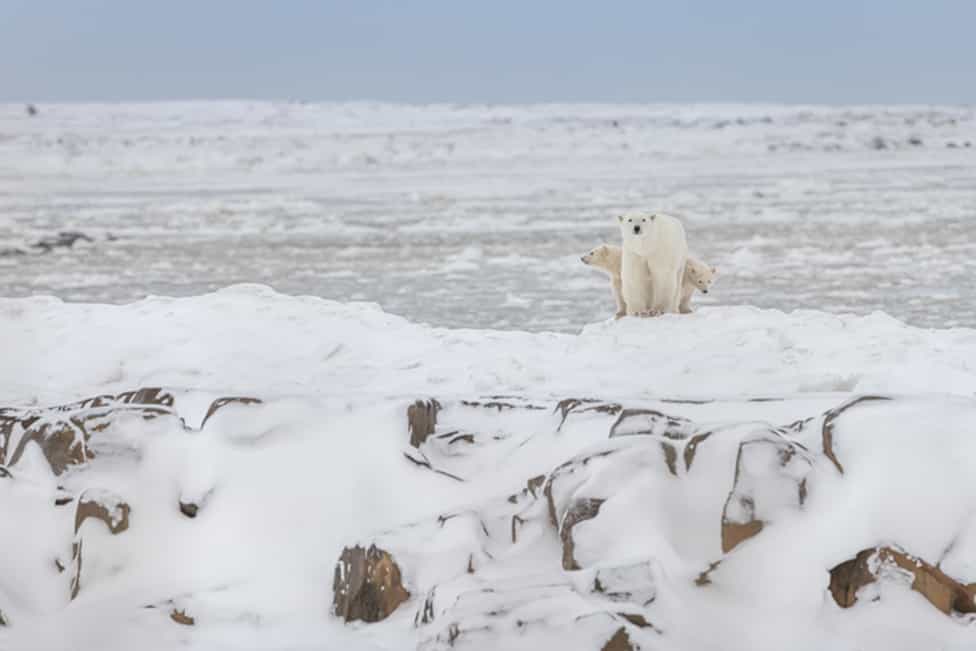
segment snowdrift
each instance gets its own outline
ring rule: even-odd
[[[722,308],[687,316],[593,324],[576,336],[437,329],[404,321],[368,306],[282,296],[260,287],[237,287],[189,300],[155,298],[127,306],[74,305],[41,298],[0,301],[0,334],[5,342],[0,419],[0,647],[22,649],[313,649],[863,649],[972,648],[976,641],[976,397],[976,332],[915,330],[880,314],[864,317]]]

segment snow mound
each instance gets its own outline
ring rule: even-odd
[[[155,296],[126,306],[66,303],[50,297],[0,300],[0,339],[8,343],[0,377],[7,403],[58,404],[98,393],[120,393],[134,386],[195,387],[241,395],[306,394],[348,397],[505,394],[559,397],[597,394],[617,398],[750,396],[780,396],[801,393],[976,393],[976,331],[969,329],[930,330],[911,327],[879,312],[868,316],[836,315],[809,311],[783,312],[745,307],[706,308],[693,315],[669,315],[653,320],[626,319],[588,325],[577,335],[499,331],[440,329],[412,323],[369,304],[336,302],[312,297],[290,297],[258,285],[238,285],[204,296],[175,299]]]

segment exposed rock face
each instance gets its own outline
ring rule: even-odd
[[[516,397],[489,396],[484,398],[451,402],[443,402],[433,399],[416,401],[407,407],[407,426],[409,437],[409,447],[405,447],[403,454],[411,463],[457,481],[467,481],[482,471],[493,467],[495,461],[516,449],[532,436],[532,427],[523,427],[527,422],[547,423],[554,419],[549,406]],[[499,422],[516,422],[519,427],[485,431],[481,426],[486,416],[498,418]]]
[[[884,396],[869,396],[862,396],[852,399],[825,413],[822,420],[822,449],[823,453],[833,464],[840,473],[844,475],[844,468],[837,456],[834,449],[834,443],[835,435],[834,431],[835,425],[835,421],[846,411],[862,403],[881,401],[887,401],[891,399]]]
[[[677,440],[685,439],[697,432],[696,424],[687,419],[666,414],[656,410],[642,409],[625,409],[620,412],[618,419],[611,427],[609,434],[609,438],[632,435],[655,435]]]
[[[82,529],[86,522],[91,519],[102,521],[112,535],[116,535],[128,530],[129,524],[130,506],[118,497],[106,491],[94,490],[87,490],[79,497],[76,509],[74,530],[75,534],[74,541],[72,545],[72,576],[70,586],[70,595],[73,600],[79,593],[82,583],[82,556],[84,537]]]
[[[418,449],[435,430],[437,422],[437,415],[441,407],[440,403],[435,400],[422,401],[418,400],[408,407],[407,415],[408,421],[408,429],[410,437],[410,445]]]
[[[976,613],[976,584],[964,585],[947,575],[938,568],[895,547],[888,546],[862,550],[852,559],[831,568],[829,589],[836,603],[843,608],[849,608],[858,602],[858,592],[863,588],[877,581],[900,576],[911,581],[911,588],[926,598],[931,604],[944,613]]]
[[[591,413],[598,413],[612,415],[618,414],[622,408],[622,404],[585,398],[581,399],[575,398],[567,398],[558,402],[554,410],[559,412],[562,417],[556,431],[561,430],[567,419],[572,413],[577,415]]]
[[[606,500],[591,498],[583,498],[575,501],[565,513],[560,523],[559,533],[563,546],[562,567],[566,570],[579,570],[580,566],[574,557],[575,544],[573,538],[573,528],[579,523],[596,517],[602,503]]]
[[[231,396],[216,399],[212,402],[201,422],[200,427],[202,429],[210,418],[220,409],[230,404],[253,405],[263,403],[260,399],[252,397],[238,396]]]
[[[195,619],[187,614],[185,610],[173,608],[170,613],[170,619],[176,623],[187,626],[191,626],[195,625]]]
[[[372,545],[367,549],[358,546],[345,548],[336,566],[333,584],[333,613],[348,622],[354,621],[375,622],[385,619],[403,602],[410,598],[410,593],[402,586],[400,568],[389,553]]]
[[[413,525],[410,541],[385,536],[411,575],[424,576],[424,598],[416,612],[415,625],[424,632],[420,649],[481,648],[490,637],[518,634],[520,642],[554,625],[569,602],[581,613],[570,625],[583,632],[582,622],[601,621],[601,638],[579,648],[635,649],[666,633],[652,625],[658,592],[654,559],[614,566],[613,549],[643,549],[650,559],[687,554],[683,541],[694,540],[714,560],[702,562],[703,572],[688,581],[702,588],[742,579],[736,562],[739,546],[775,525],[803,517],[825,468],[832,483],[847,481],[841,454],[857,452],[864,439],[845,439],[856,431],[843,425],[851,408],[871,423],[876,416],[857,409],[861,404],[885,402],[887,397],[865,396],[783,426],[751,421],[702,428],[690,419],[651,409],[585,399],[562,399],[551,410],[522,399],[416,402],[409,420],[411,432],[427,432],[416,450],[434,471],[475,478],[480,468],[470,460],[496,454],[498,459],[546,431],[562,438],[604,427],[604,444],[595,439],[582,453],[529,480],[503,503],[439,517],[437,523],[470,521],[466,538],[453,533],[443,539],[462,542],[449,550],[451,571],[433,571],[439,560],[433,552],[413,553],[418,544],[440,547],[441,536],[428,525]],[[973,612],[976,586],[954,579],[932,565],[891,548],[866,551],[831,571],[830,590],[839,604],[852,606],[859,589],[896,570],[911,578],[912,586],[943,612]],[[482,568],[541,544],[540,526],[554,530],[561,543],[561,566],[571,574],[501,584],[483,579]],[[721,515],[720,527],[698,525],[705,513]],[[529,598],[535,603],[534,619],[518,614]],[[966,568],[964,549],[948,554]]]
[[[636,640],[647,640],[649,649],[661,642],[661,634],[638,612],[598,599],[590,600],[575,589],[563,575],[545,572],[540,574],[530,574],[496,584],[480,581],[475,577],[466,577],[429,594],[418,611],[415,623],[419,629],[420,641],[417,648],[423,651],[502,649],[556,648],[551,641],[571,630],[573,642],[569,647],[560,644],[558,648],[589,650],[611,649],[617,651],[641,648]]]
[[[69,420],[65,421],[48,421],[37,415],[28,415],[21,418],[12,414],[10,410],[3,410],[8,413],[0,413],[0,461],[14,467],[21,459],[28,444],[32,442],[38,445],[47,459],[54,474],[59,475],[65,471],[68,466],[81,464],[94,456],[86,444],[88,436],[83,423]]]
[[[205,490],[182,491],[179,500],[179,509],[182,514],[191,519],[196,518],[201,509],[207,504],[214,492],[215,488],[211,486]]]
[[[642,562],[624,566],[599,568],[595,573],[591,590],[614,602],[627,602],[646,607],[652,603],[656,596],[656,585],[653,568],[649,562]]]
[[[601,651],[636,651],[636,649],[631,642],[626,628],[620,627],[601,649]]]
[[[734,483],[723,508],[722,523],[722,551],[726,553],[745,540],[754,536],[760,532],[768,519],[785,509],[798,509],[803,506],[807,495],[807,475],[812,471],[812,464],[806,451],[803,447],[771,432],[768,437],[745,441],[740,443],[736,459]]]
[[[925,560],[892,545],[864,550],[827,572],[821,552],[778,553],[777,542],[789,538],[789,527],[844,522],[831,507],[846,496],[884,527],[912,500],[910,487],[893,498],[879,463],[891,462],[901,448],[923,455],[931,450],[915,445],[913,427],[898,429],[900,402],[876,398],[855,399],[829,410],[829,399],[816,398],[818,414],[780,427],[759,418],[767,408],[736,405],[751,417],[719,421],[709,418],[713,407],[675,407],[675,416],[662,401],[626,405],[585,399],[537,401],[493,395],[471,400],[419,401],[408,409],[409,434],[423,433],[416,446],[402,443],[411,461],[443,476],[442,490],[498,488],[497,496],[378,534],[363,545],[345,547],[334,572],[332,613],[345,621],[378,622],[401,610],[387,625],[400,625],[414,615],[409,645],[429,651],[498,648],[551,648],[555,639],[568,651],[620,650],[679,647],[677,598],[742,604],[757,596],[777,569],[792,567],[811,581],[780,586],[819,599],[825,586],[844,609],[911,587],[944,614],[976,613],[976,519],[961,521],[976,498],[965,481],[934,482],[919,499],[959,501],[952,531],[922,536]],[[115,495],[91,489],[77,493],[118,450],[127,455],[138,444],[141,419],[156,419],[145,432],[193,433],[180,442],[180,460],[205,459],[184,465],[167,516],[179,509],[186,518],[209,517],[208,496],[217,494],[216,507],[235,491],[214,486],[225,476],[208,470],[210,439],[196,435],[206,423],[213,433],[250,446],[250,434],[232,433],[257,400],[244,397],[186,400],[195,428],[176,412],[184,393],[151,388],[48,409],[0,410],[0,455],[14,467],[0,466],[0,489],[12,487],[30,472],[41,472],[36,504],[75,530],[71,561],[63,539],[41,558],[57,591],[70,581],[73,598],[112,572],[123,571],[131,560],[127,540],[115,538],[154,514],[133,518],[129,505]],[[958,436],[939,440],[941,456],[926,457],[929,469],[966,470],[976,447],[956,447],[976,422],[976,403],[948,428],[926,432],[927,437]],[[220,609],[175,590],[174,601],[156,602],[154,615],[170,626],[219,621]],[[878,538],[922,549],[906,527],[892,525],[897,534]],[[28,463],[38,450],[65,476],[53,481],[44,464]],[[807,413],[781,404],[768,407],[785,421]],[[889,456],[875,454],[891,431],[902,436]],[[21,605],[0,593],[0,604],[19,619]],[[85,455],[59,464],[59,450],[77,450]],[[406,618],[402,611],[412,592],[417,597]],[[847,549],[831,552],[832,563],[847,557]],[[965,452],[944,466],[945,452]],[[85,462],[94,466],[78,474],[70,471]],[[73,438],[56,436],[63,425]],[[423,487],[439,487],[426,476]]]
[[[195,503],[179,501],[179,508],[182,514],[189,518],[195,518],[198,512],[200,506]]]
[[[44,408],[0,408],[0,464],[13,467],[21,460],[28,445],[33,443],[39,446],[55,475],[61,475],[71,467],[85,464],[96,456],[90,442],[94,435],[110,427],[117,416],[123,414],[137,414],[147,420],[163,416],[177,418],[184,430],[192,430],[175,410],[175,395],[161,387],[145,387],[116,394],[103,394],[73,403]],[[221,408],[231,403],[256,404],[261,400],[245,397],[225,397],[216,399],[210,405],[201,423],[201,427]]]

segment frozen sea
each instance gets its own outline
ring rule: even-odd
[[[150,295],[194,295],[239,282],[261,282],[283,292],[377,302],[387,311],[440,326],[577,332],[583,324],[611,315],[614,306],[606,278],[578,261],[581,254],[601,241],[616,242],[615,215],[634,208],[670,212],[684,219],[692,251],[719,269],[720,277],[709,297],[698,295],[697,305],[743,305],[865,314],[879,309],[916,326],[976,326],[976,107],[836,107],[753,105],[556,105],[520,106],[202,102],[94,105],[38,105],[39,114],[29,117],[23,105],[0,105],[0,297],[52,294],[66,300],[125,303]],[[81,231],[93,240],[46,252],[31,245],[60,231]]]

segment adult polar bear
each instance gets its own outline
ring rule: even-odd
[[[628,213],[618,218],[622,239],[623,251],[621,265],[622,292],[628,315],[652,315],[678,312],[681,299],[682,282],[688,255],[688,248],[684,228],[680,221],[668,215],[657,213]]]

